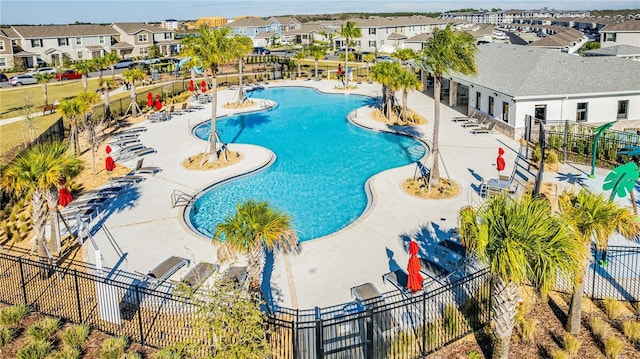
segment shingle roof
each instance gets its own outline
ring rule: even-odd
[[[155,25],[142,23],[113,23],[128,34],[135,34],[139,32],[144,30],[148,31],[152,33],[163,33],[169,31],[161,27]]]
[[[228,24],[229,26],[236,27],[263,27],[267,26],[275,20],[272,18],[265,18],[247,17],[240,19],[236,20]]]
[[[633,46],[629,45],[617,45],[609,47],[596,49],[592,50],[584,51],[584,54],[588,56],[640,56],[640,47]]]
[[[558,47],[573,46],[575,42],[581,39],[584,35],[580,31],[573,29],[568,29],[568,30],[560,32],[532,43],[528,44],[528,46],[549,47]]]
[[[117,35],[117,33],[112,27],[105,25],[95,25],[52,25],[30,26],[13,26],[12,29],[20,36],[26,39],[35,38],[50,38],[65,37],[88,36]]]
[[[398,40],[407,39],[407,36],[405,35],[393,32],[392,33],[388,35],[387,39],[390,40]]]
[[[376,27],[394,27],[407,26],[426,25],[447,24],[447,21],[442,19],[435,19],[430,17],[415,15],[416,16],[394,17],[382,17],[374,16],[364,19],[360,18],[356,19],[352,19],[349,21],[354,21],[358,27],[363,27],[367,28]]]
[[[622,22],[612,23],[609,24],[600,30],[600,32],[606,32],[610,31],[621,32],[640,32],[640,20],[627,20]]]
[[[128,49],[133,48],[135,47],[127,42],[119,42],[111,46],[111,49]]]
[[[432,33],[420,33],[404,41],[407,42],[424,42],[428,39],[434,36],[433,35]]]
[[[478,68],[478,75],[473,77],[456,73],[452,76],[515,97],[546,97],[563,96],[576,94],[615,93],[627,92],[640,93],[640,62],[614,57],[581,57],[550,49],[525,47],[516,45],[491,43],[480,45],[476,60]]]

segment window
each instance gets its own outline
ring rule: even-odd
[[[605,42],[616,42],[616,33],[606,33],[605,36]]]
[[[141,48],[140,50],[140,54],[145,55],[149,53],[149,49],[148,47],[146,48]]]
[[[58,46],[68,46],[68,38],[58,38]]]
[[[99,36],[99,43],[101,44],[105,44],[105,37],[103,36]]]
[[[148,42],[148,35],[146,34],[139,34],[138,37],[138,42],[142,43],[147,42]]]
[[[246,36],[247,32],[247,28],[239,28],[238,31],[239,34],[245,34]]]
[[[587,117],[588,103],[577,103],[576,118],[576,122],[587,122]]]
[[[35,48],[40,47],[42,47],[42,39],[32,39],[31,42],[31,47]]]
[[[618,101],[617,114],[617,118],[620,119],[624,119],[628,118],[628,100],[620,100],[622,101]]]
[[[546,123],[546,105],[535,105],[535,113],[534,111],[535,117],[535,123],[537,123],[541,120],[544,123]]]
[[[376,35],[376,28],[369,28],[369,35]]]
[[[376,47],[376,41],[369,41],[369,47]]]
[[[0,51],[1,51],[5,50],[4,41],[0,41]]]
[[[83,54],[82,51],[77,51],[77,59],[80,60],[83,58]]]
[[[172,37],[173,34],[169,32],[165,33],[164,34],[164,39],[173,39],[173,35]]]
[[[481,107],[481,94],[480,92],[476,92],[476,109],[478,109],[478,111]]]
[[[78,45],[82,45],[82,38],[80,37],[76,37],[75,40],[75,44]]]
[[[509,103],[507,102],[503,102],[502,107],[502,119],[503,121],[508,123],[509,119]]]
[[[5,67],[6,65],[6,59],[4,58],[0,58],[0,67]]]
[[[494,114],[494,97],[490,96],[489,95],[488,102],[488,114],[491,116],[495,115]]]

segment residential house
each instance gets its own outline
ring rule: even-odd
[[[527,46],[541,47],[565,51],[571,54],[575,53],[588,39],[584,35],[583,33],[575,29],[565,28],[565,31],[560,31],[552,35],[528,44]]]
[[[250,17],[245,17],[235,20],[227,25],[231,28],[233,34],[242,35],[251,38],[254,43],[254,46],[265,46],[270,44],[267,39],[275,39],[280,37],[282,33],[282,26],[275,17],[266,18]]]
[[[117,42],[113,44],[112,49],[118,53],[123,58],[143,57],[147,56],[150,46],[156,46],[159,48],[161,55],[168,56],[178,53],[180,48],[180,42],[174,38],[174,32],[156,25],[140,23],[114,23],[110,26],[118,33],[114,36]]]
[[[640,19],[632,19],[609,24],[601,29],[600,32],[601,47],[604,48],[619,45],[627,45],[640,47]]]
[[[495,122],[498,130],[515,138],[522,136],[525,125],[525,117],[529,115],[544,121],[560,121],[564,120],[597,124],[618,121],[617,128],[640,127],[640,62],[611,57],[580,57],[553,50],[534,47],[492,43],[480,45],[476,60],[478,68],[477,77],[455,73],[446,75],[443,85],[444,100],[450,105],[464,105],[469,114]]]
[[[40,26],[11,26],[11,32],[13,61],[15,65],[20,65],[26,67],[33,67],[44,62],[53,65],[61,65],[65,54],[73,61],[91,59],[102,56],[109,51],[117,33],[110,26],[100,25],[42,25]]]
[[[14,49],[13,45],[14,39],[17,39],[17,36],[13,30],[5,28],[6,29],[0,29],[0,70],[14,68]]]
[[[640,61],[640,47],[633,46],[627,45],[617,45],[608,47],[585,51],[582,53],[586,56],[612,56],[629,59],[633,60]]]

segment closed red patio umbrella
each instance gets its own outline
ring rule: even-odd
[[[205,93],[207,90],[207,84],[205,80],[202,80],[201,85],[201,89],[202,93]]]
[[[116,168],[116,164],[112,157],[108,154],[110,154],[112,150],[110,146],[106,146],[105,150],[107,154],[107,156],[105,160],[105,169],[109,172],[109,176],[111,176],[111,172]]]
[[[189,91],[192,92],[195,90],[195,87],[193,79],[190,79],[189,84]]]
[[[424,279],[420,273],[421,266],[420,259],[417,255],[419,251],[419,247],[416,241],[411,241],[409,247],[409,251],[410,255],[408,264],[407,269],[408,276],[407,285],[407,289],[411,290],[414,293],[422,289],[422,284]]]
[[[66,180],[64,179],[60,179],[59,181],[60,189],[59,187],[59,192],[58,205],[63,206],[63,207],[69,204],[73,199],[73,198],[66,186]]]
[[[148,92],[147,97],[147,105],[148,107],[152,107],[153,105],[153,96],[151,92]]]
[[[156,110],[160,111],[162,108],[162,103],[160,99],[159,95],[156,95],[156,97],[155,106]]]
[[[504,158],[502,157],[505,152],[503,148],[501,147],[499,147],[498,152],[498,156],[496,160],[496,167],[499,172],[505,169],[506,165]]]

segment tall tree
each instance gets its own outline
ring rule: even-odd
[[[46,263],[48,258],[45,246],[45,231],[47,212],[54,223],[55,209],[57,205],[57,190],[56,186],[61,178],[72,177],[78,174],[82,168],[82,162],[74,155],[68,152],[65,144],[58,142],[49,143],[35,144],[16,157],[4,170],[1,183],[2,188],[17,196],[31,194],[32,214],[32,220],[35,234],[35,245],[38,250],[38,256],[42,262]],[[49,211],[45,203],[45,196],[49,196]]]
[[[94,69],[97,69],[99,73],[99,80],[97,81],[101,82],[103,78],[103,69],[109,66],[109,59],[105,56],[101,56],[103,57],[97,57],[92,60],[93,62]]]
[[[318,72],[318,68],[319,60],[324,58],[326,51],[326,47],[324,46],[317,45],[316,45],[309,46],[308,51],[309,55],[314,59],[315,69],[315,78],[317,81],[319,77]]]
[[[406,48],[402,49],[397,49],[391,56],[398,59],[404,64],[404,62],[410,60],[415,59],[418,57],[418,53],[414,50],[409,48]]]
[[[44,106],[48,105],[48,82],[55,77],[53,75],[49,73],[39,73],[34,75],[34,77],[38,83],[42,84],[43,93],[44,97]]]
[[[294,57],[296,63],[298,75],[298,78],[302,77],[301,76],[301,63],[307,56],[307,54],[306,49],[300,49],[295,53],[293,57]]]
[[[370,74],[369,75],[370,68],[370,64],[374,62],[375,58],[375,54],[364,54],[362,58],[365,62],[366,64],[367,78],[368,78]]]
[[[100,96],[95,92],[81,92],[75,99],[79,104],[79,108],[84,117],[84,131],[85,137],[90,146],[92,158],[92,167],[94,177],[96,172],[96,160],[95,156],[96,152],[97,139],[96,132],[101,130],[101,123],[97,125],[92,115],[93,105],[100,102]]]
[[[211,129],[209,137],[209,162],[213,162],[217,161],[217,134],[216,127],[217,105],[217,76],[218,68],[224,64],[243,55],[244,53],[244,48],[238,44],[246,41],[239,35],[233,35],[230,28],[225,27],[212,29],[207,26],[199,27],[198,33],[194,36],[187,37],[183,38],[182,43],[184,53],[192,57],[200,60],[204,66],[208,67],[213,80],[211,88],[212,92]]]
[[[132,115],[135,118],[138,114],[138,110],[136,94],[136,87],[135,85],[136,81],[140,81],[146,77],[146,75],[141,69],[137,68],[132,68],[134,69],[129,69],[122,72],[122,76],[130,85],[130,96]]]
[[[216,226],[213,241],[221,244],[218,250],[218,256],[222,259],[232,259],[240,255],[248,255],[247,272],[249,286],[254,289],[260,286],[263,272],[265,256],[265,250],[281,249],[284,253],[298,250],[298,237],[292,225],[290,216],[273,208],[266,202],[249,201],[238,204],[236,213],[230,216]]]
[[[422,52],[416,60],[416,65],[423,70],[432,73],[435,78],[434,100],[435,104],[434,109],[433,143],[430,151],[433,159],[433,165],[431,169],[430,179],[433,185],[437,185],[440,179],[439,166],[439,138],[440,116],[440,93],[442,80],[442,76],[453,71],[468,75],[475,75],[477,71],[475,56],[477,52],[477,47],[475,38],[467,32],[460,32],[454,31],[450,24],[444,30],[435,29],[433,37],[427,40]]]
[[[408,110],[408,95],[411,90],[421,89],[422,85],[420,81],[414,72],[406,69],[401,69],[403,70],[397,73],[397,80],[399,88],[402,90],[403,97],[402,102],[402,110],[401,117],[403,121],[406,121],[406,118]]]
[[[107,121],[107,125],[109,125],[111,120],[113,119],[113,115],[110,108],[110,89],[114,87],[116,83],[112,79],[108,78],[104,78],[103,80],[98,83],[99,87],[102,89],[104,104],[105,104],[103,118],[104,121]]]
[[[89,60],[84,60],[76,63],[74,65],[75,70],[82,75],[82,79],[84,91],[88,91],[88,77],[89,73],[95,70],[95,65],[93,61]]]
[[[577,265],[585,256],[582,246],[572,239],[570,232],[562,221],[562,217],[552,212],[549,202],[541,199],[534,199],[529,195],[516,200],[504,195],[490,197],[480,208],[465,207],[460,211],[459,226],[462,240],[467,249],[486,265],[491,274],[492,296],[491,307],[493,314],[494,334],[495,336],[492,359],[508,359],[509,346],[513,328],[517,302],[520,300],[519,286],[526,284],[536,286],[544,296],[556,285],[558,278],[571,278]]]
[[[371,68],[371,75],[373,80],[381,84],[383,87],[382,91],[383,95],[381,106],[381,112],[386,116],[388,120],[391,120],[392,108],[395,101],[395,92],[398,88],[398,74],[403,70],[397,62],[382,62],[375,65]]]
[[[348,60],[349,50],[350,44],[352,39],[362,37],[361,28],[357,27],[355,21],[347,21],[346,24],[341,25],[341,29],[340,34],[345,40],[345,69],[344,67],[345,75],[345,89],[349,89],[349,81]]]
[[[238,105],[242,103],[245,99],[243,87],[243,63],[244,57],[250,54],[253,50],[253,42],[249,37],[245,36],[239,36],[237,39],[237,54],[239,68],[239,72],[238,101]]]
[[[564,192],[559,199],[559,208],[574,232],[574,239],[578,245],[582,247],[585,252],[590,253],[591,246],[594,242],[597,250],[606,250],[609,238],[617,232],[628,238],[638,241],[640,237],[640,223],[629,208],[620,207],[614,202],[606,198],[603,194],[591,192],[587,189],[582,189],[576,194],[572,192]],[[574,334],[578,334],[581,327],[582,300],[584,293],[584,278],[586,277],[590,262],[589,257],[585,257],[579,264],[578,268],[566,325],[566,330]]]
[[[111,71],[111,77],[112,81],[115,81],[115,66],[114,66],[120,59],[119,55],[114,51],[110,51],[112,52],[109,52],[104,55],[105,63],[106,65],[110,67]]]

